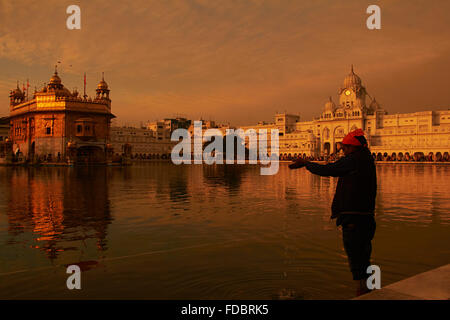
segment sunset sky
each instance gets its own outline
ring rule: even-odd
[[[352,64],[367,90],[390,113],[449,109],[450,102],[450,0],[408,0],[387,1],[343,0],[324,1],[286,0],[263,1],[259,0],[177,0],[136,0],[130,1],[96,0],[83,1],[67,0],[0,0],[0,116],[9,115],[9,90],[15,87],[16,81],[25,82],[28,77],[31,85],[41,87],[52,75],[56,62],[60,60],[59,73],[65,87],[83,89],[83,72],[87,73],[88,94],[92,95],[103,71],[111,90],[112,111],[118,118],[118,124],[132,124],[179,115],[194,119],[211,119],[236,125],[253,124],[260,120],[272,121],[275,111],[299,112],[303,121],[319,115],[330,94],[337,103],[337,92]],[[371,3],[381,6],[382,30],[366,29],[366,9]],[[81,8],[81,30],[67,30],[66,25],[66,7],[77,3]]]

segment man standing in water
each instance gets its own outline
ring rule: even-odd
[[[374,217],[375,201],[377,186],[376,169],[374,160],[367,146],[367,141],[361,128],[346,134],[342,142],[342,149],[345,156],[334,163],[323,165],[300,159],[289,165],[290,170],[304,167],[312,173],[317,175],[339,177],[332,205],[332,212],[331,219],[336,218],[336,224],[342,226],[344,247],[348,257],[350,269],[357,286],[357,296],[368,292],[366,281],[369,276],[366,272],[370,262],[372,248],[371,243],[375,233],[376,225]]]

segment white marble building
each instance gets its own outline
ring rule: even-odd
[[[300,115],[283,113],[275,114],[275,123],[260,123],[256,125],[243,127],[243,129],[278,129],[280,133],[280,157],[286,157],[307,156],[318,157],[337,152],[337,145],[347,133],[357,128],[363,129],[366,134],[372,153],[380,160],[390,159],[405,160],[414,158],[418,160],[424,159],[433,160],[449,160],[450,146],[450,110],[417,112],[391,115],[378,103],[374,97],[370,97],[362,83],[361,79],[354,71],[352,66],[350,73],[345,78],[342,86],[338,91],[338,103],[334,102],[331,96],[327,101],[319,117],[310,121],[300,121]]]

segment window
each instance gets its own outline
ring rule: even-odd
[[[81,133],[82,131],[82,125],[77,125],[77,133]]]
[[[49,135],[51,134],[51,127],[46,127],[46,134]]]

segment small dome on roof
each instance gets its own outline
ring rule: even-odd
[[[13,95],[16,96],[22,96],[23,94],[23,93],[17,86],[17,88],[13,90]]]
[[[10,95],[10,97],[19,98],[25,97],[24,96],[24,91],[23,93],[19,87],[19,83],[17,81],[17,87],[13,90],[11,90]]]
[[[325,107],[324,109],[325,111],[329,111],[333,112],[335,110],[336,106],[334,102],[332,101],[332,97],[330,96],[328,101],[325,103]]]
[[[370,104],[370,109],[374,110],[378,110],[382,109],[380,105],[376,100],[375,97],[374,97]]]
[[[102,72],[102,79],[97,86],[97,89],[104,90],[108,90],[108,85],[104,79],[104,75]]]

